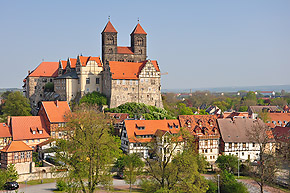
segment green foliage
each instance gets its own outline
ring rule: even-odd
[[[177,109],[178,107],[178,111],[179,113],[177,114],[182,115],[193,115],[193,114],[192,110],[188,107],[185,107],[187,106],[183,103],[179,103]]]
[[[218,166],[221,170],[226,170],[228,172],[233,173],[237,171],[238,165],[238,157],[233,155],[222,155],[217,158],[216,162]]]
[[[54,83],[53,82],[49,82],[45,84],[44,89],[45,92],[53,92],[54,90]]]
[[[137,178],[136,178],[141,172],[144,166],[144,163],[137,154],[133,153],[134,154],[129,154],[124,156],[124,174],[126,183],[130,184],[130,191],[131,189],[131,185],[135,183]]]
[[[158,120],[166,118],[167,119],[177,119],[174,117],[165,110],[166,109],[159,108],[141,103],[125,103],[115,108],[107,109],[106,110],[106,111],[114,113],[128,113],[132,119],[133,118],[136,117],[135,116],[139,118],[142,117],[146,119],[147,120]]]
[[[2,112],[4,113],[4,117],[11,116],[27,116],[31,115],[31,110],[28,99],[23,96],[18,90],[17,92],[13,92],[8,95],[8,97],[3,106]]]
[[[235,192],[242,193],[248,193],[248,191],[245,185],[240,182],[239,182],[235,179],[234,175],[230,173],[225,170],[224,169],[221,173],[221,178],[220,180],[221,184],[220,188],[221,192],[226,193],[231,193]]]
[[[8,95],[13,92],[10,91],[8,91],[4,92],[1,96],[4,100],[7,100],[8,99]]]
[[[218,188],[217,184],[210,180],[206,181],[208,182],[208,187],[209,185],[208,191],[207,189],[206,193],[217,193],[218,189]]]
[[[201,109],[198,114],[201,115],[208,115],[210,113],[206,112],[206,110],[202,109]]]
[[[265,111],[264,112],[262,111],[258,113],[258,117],[265,123],[268,123],[266,122],[271,120],[271,119],[269,115],[269,112]]]
[[[223,112],[229,109],[231,105],[228,103],[224,101],[217,101],[212,104],[213,105],[214,105],[221,109]]]
[[[16,181],[19,177],[19,176],[14,165],[13,164],[9,164],[6,170],[4,169],[0,169],[0,190],[3,189],[4,184],[7,182]]]
[[[80,100],[80,104],[84,104],[83,103],[90,105],[99,105],[97,106],[107,105],[107,99],[105,95],[95,91],[91,92],[93,93],[89,93],[83,96]]]
[[[64,191],[68,190],[68,186],[66,182],[63,180],[57,180],[56,185],[57,190],[60,191]]]
[[[274,98],[276,99],[271,99],[271,105],[278,106],[282,108],[286,105],[287,105],[287,101],[283,98]]]
[[[0,169],[0,190],[4,188],[4,184],[6,183],[6,173],[4,172],[7,172],[3,169]]]
[[[246,96],[246,98],[245,96],[246,100],[252,100],[256,101],[257,99],[256,95],[254,91],[249,91]]]
[[[81,107],[74,112],[68,115],[68,122],[66,125],[66,129],[74,131],[69,133],[67,140],[61,139],[57,140],[57,149],[56,156],[60,162],[64,163],[64,166],[60,167],[68,169],[68,175],[66,179],[69,182],[73,184],[73,188],[78,186],[82,192],[86,193],[87,191],[94,192],[98,184],[109,185],[112,179],[110,173],[111,167],[116,157],[119,157],[120,151],[120,139],[111,135],[110,132],[110,127],[108,124],[109,121],[102,112],[98,112],[95,108],[87,107]]]
[[[239,111],[242,112],[246,112],[248,110],[248,106],[240,106]]]

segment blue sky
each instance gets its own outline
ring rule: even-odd
[[[235,1],[229,0],[212,1],[208,0],[168,1],[136,1],[113,1],[84,1],[64,0],[34,1],[28,0],[10,1],[0,0],[0,47],[1,65],[0,88],[16,87],[20,88],[28,70],[32,70],[43,61],[56,61],[70,57],[75,57],[79,54],[97,56],[101,56],[101,38],[100,34],[107,22],[108,15],[112,16],[111,21],[118,32],[118,44],[122,46],[129,45],[129,35],[137,23],[138,16],[143,29],[148,33],[148,58],[158,60],[162,72],[169,72],[162,77],[162,89],[237,86],[272,85],[290,84],[289,76],[290,66],[290,0],[239,0]]]

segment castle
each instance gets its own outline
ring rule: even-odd
[[[28,71],[28,75],[24,80],[23,89],[35,112],[37,111],[41,101],[50,100],[60,100],[69,102],[75,99],[78,99],[87,93],[95,91],[102,93],[107,96],[110,109],[116,107],[127,102],[134,102],[143,103],[163,108],[161,96],[161,82],[160,84],[161,74],[157,61],[147,59],[147,34],[138,22],[131,34],[131,43],[130,47],[117,46],[117,31],[109,20],[101,34],[102,36],[102,58],[99,57],[85,56],[80,55],[75,58],[70,58],[56,62],[43,62],[32,72]]]

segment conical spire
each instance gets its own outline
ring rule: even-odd
[[[117,33],[116,29],[114,27],[110,21],[108,21],[108,22],[104,29],[102,33],[105,32],[112,32]]]
[[[147,35],[147,34],[144,30],[139,23],[138,23],[131,34],[131,35],[134,34],[143,34]]]

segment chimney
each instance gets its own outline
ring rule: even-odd
[[[56,100],[55,103],[56,107],[58,107],[58,100]]]
[[[30,74],[30,70],[28,70],[28,76]]]
[[[11,117],[9,116],[7,116],[7,124],[9,128],[10,126],[10,121]]]

